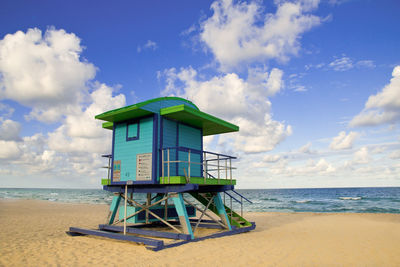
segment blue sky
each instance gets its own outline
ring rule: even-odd
[[[97,188],[105,172],[99,168],[105,163],[98,155],[110,152],[110,136],[92,117],[98,113],[160,96],[173,95],[190,99],[205,111],[237,124],[242,128],[239,133],[206,139],[207,150],[234,154],[239,157],[236,174],[240,188],[323,187],[366,186],[400,186],[400,58],[399,1],[328,0],[270,1],[227,1],[112,1],[83,2],[79,1],[2,1],[0,11],[0,187],[48,187]]]

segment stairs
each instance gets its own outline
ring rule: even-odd
[[[237,213],[235,212],[225,205],[224,205],[228,218],[232,226],[239,228],[250,226],[252,226],[252,224]],[[190,193],[192,196],[205,206],[208,204],[210,198],[212,197],[210,193],[201,194],[199,193]],[[213,212],[218,215],[218,213],[216,207],[212,202],[209,207],[209,209]]]

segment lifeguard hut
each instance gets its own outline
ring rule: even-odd
[[[108,178],[102,180],[103,189],[114,193],[106,224],[99,225],[99,229],[94,230],[71,227],[67,233],[71,235],[93,235],[147,244],[149,249],[157,250],[199,240],[250,231],[255,228],[255,224],[243,218],[243,201],[250,201],[234,190],[236,182],[232,175],[233,169],[232,162],[236,157],[203,150],[203,136],[220,134],[238,131],[239,127],[202,111],[190,101],[176,97],[161,97],[99,114],[94,118],[105,121],[102,127],[112,131],[112,151],[110,155],[102,155],[108,159]],[[219,229],[206,236],[196,235],[199,227]],[[232,201],[239,202],[241,211],[240,215],[232,210]],[[173,242],[166,242],[170,238]]]

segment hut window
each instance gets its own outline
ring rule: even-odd
[[[138,122],[134,122],[132,123],[128,123],[127,126],[127,130],[126,139],[127,141],[138,140],[139,138],[139,124]]]

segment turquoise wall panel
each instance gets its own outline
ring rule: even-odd
[[[181,146],[201,150],[201,142],[202,138],[201,131],[200,129],[197,129],[187,125],[181,124],[179,124],[179,146]]]
[[[202,137],[201,130],[184,124],[179,124],[179,146],[184,147],[200,150],[202,150]],[[195,176],[202,177],[201,170],[201,165],[197,164],[190,164],[190,176]],[[178,171],[179,175],[184,176],[184,169],[186,170],[186,174],[189,175],[188,171],[189,167],[189,163],[179,163]],[[190,161],[196,163],[201,163],[201,155],[191,152]],[[188,152],[179,151],[179,161],[188,161]]]
[[[120,175],[121,177],[120,181],[124,181],[131,180],[136,181],[136,155],[144,153],[152,153],[153,143],[153,117],[147,117],[149,118],[139,119],[139,140],[126,141],[126,133],[127,123],[119,123],[115,125],[114,156],[114,161],[121,161],[121,171]]]
[[[163,148],[172,147],[177,147],[177,123],[173,121],[167,119],[163,119]],[[176,176],[177,174],[176,169],[176,165],[178,164],[172,163],[170,165],[170,176]],[[176,156],[176,149],[172,149],[169,151],[170,157],[170,161],[175,161],[177,157]],[[168,169],[167,164],[164,164],[164,175],[167,176],[167,167]],[[167,161],[167,151],[164,151],[164,161]]]

